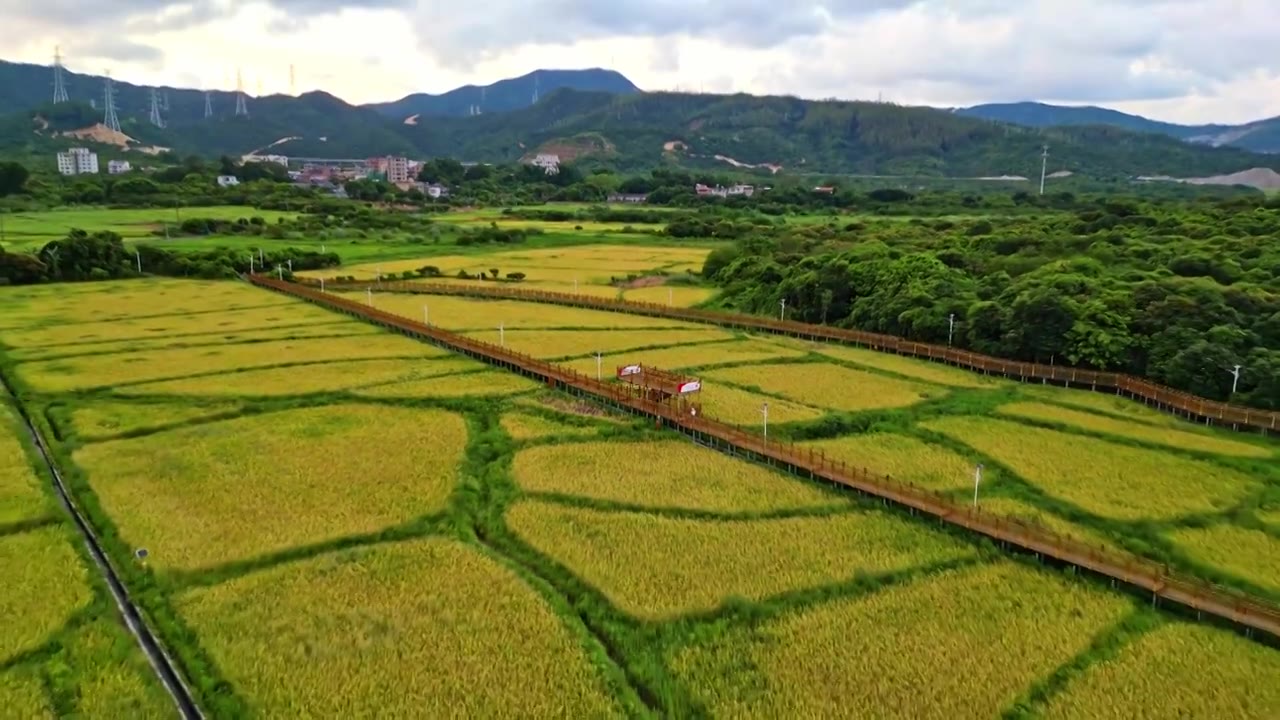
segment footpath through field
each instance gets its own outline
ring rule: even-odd
[[[546,382],[549,386],[589,395],[615,406],[656,419],[699,440],[751,455],[794,473],[844,486],[981,534],[996,541],[1091,571],[1150,593],[1153,601],[1160,599],[1237,624],[1251,634],[1256,630],[1280,641],[1280,608],[1264,599],[1172,573],[1166,567],[1129,555],[1088,545],[1039,527],[989,514],[981,510],[958,504],[933,492],[827,458],[822,452],[766,438],[702,416],[687,415],[670,405],[634,396],[625,385],[600,381],[567,368],[488,343],[430,326],[304,285],[253,274],[248,281],[260,286],[282,292],[370,321],[397,332],[428,341]]]
[[[581,294],[558,293],[497,286],[491,287],[443,283],[395,282],[320,282],[309,280],[302,281],[309,286],[348,291],[374,288],[386,292],[463,296],[555,304],[711,324],[723,327],[755,330],[814,340],[834,341],[862,346],[881,351],[947,363],[972,370],[1022,380],[1040,380],[1063,384],[1110,390],[1144,400],[1163,410],[1239,429],[1280,431],[1280,412],[1260,410],[1211,400],[1119,373],[1084,370],[1002,359],[949,347],[917,342],[889,335],[727,312],[675,307],[661,304],[627,301]]]

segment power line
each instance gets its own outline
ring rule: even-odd
[[[54,80],[53,103],[57,104],[69,101],[64,79],[64,70],[59,46],[55,46],[54,65]]]

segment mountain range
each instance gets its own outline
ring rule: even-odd
[[[650,168],[662,164],[824,174],[978,177],[1039,177],[1042,145],[1052,146],[1048,171],[1108,178],[1147,176],[1195,177],[1228,174],[1256,167],[1280,169],[1280,156],[1259,155],[1239,148],[1184,142],[1179,135],[1113,122],[1052,122],[1031,117],[986,117],[978,107],[955,111],[868,102],[810,101],[796,98],[642,92],[618,72],[595,70],[541,70],[481,88],[470,86],[439,95],[414,94],[393,102],[355,106],[324,92],[247,98],[248,116],[235,115],[235,93],[209,93],[211,116],[205,117],[206,93],[195,89],[157,88],[165,127],[148,123],[152,88],[121,82],[115,84],[119,119],[130,148],[145,146],[208,156],[271,152],[298,158],[361,158],[376,155],[444,156],[479,162],[510,162],[543,152],[624,169]],[[103,79],[66,72],[66,83],[73,102],[50,106],[53,73],[49,67],[0,62],[0,107],[18,111],[0,116],[0,154],[41,158],[73,141],[62,134],[96,124],[101,116]],[[92,131],[96,140],[125,142],[98,127]]]
[[[1263,153],[1280,153],[1280,116],[1238,125],[1217,124],[1199,125],[1183,125],[1159,121],[1096,106],[1077,107],[1052,105],[1036,102],[987,104],[955,110],[958,114],[1032,127],[1048,127],[1102,125],[1118,127],[1134,131],[1164,134],[1184,141],[1217,147],[1228,146]]]

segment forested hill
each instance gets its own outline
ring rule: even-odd
[[[1106,127],[1028,128],[957,115],[936,109],[861,102],[814,102],[785,97],[727,96],[662,93],[648,93],[628,96],[560,91],[533,107],[518,112],[403,127],[403,131],[416,146],[432,154],[451,153],[470,160],[510,160],[549,143],[561,150],[582,150],[623,167],[650,166],[668,160],[694,165],[775,165],[792,172],[982,177],[1005,175],[1039,177],[1042,145],[1052,146],[1049,172],[1066,171],[1100,177],[1147,175],[1202,176],[1261,166],[1280,168],[1280,157],[1262,156],[1236,149],[1192,146],[1167,137]]]
[[[579,70],[538,70],[519,77],[502,80],[485,86],[467,85],[439,95],[420,93],[410,95],[393,102],[369,104],[365,106],[393,119],[403,121],[415,116],[467,116],[474,114],[486,114],[516,110],[528,107],[534,103],[534,99],[564,88],[586,91],[625,94],[638,93],[639,89],[626,77],[615,71],[595,68]]]
[[[943,110],[860,102],[804,101],[795,98],[658,93],[623,94],[562,89],[544,95],[530,107],[469,117],[418,117],[412,124],[321,92],[248,99],[248,117],[234,115],[234,94],[213,93],[211,117],[206,118],[204,92],[166,88],[165,128],[149,124],[150,89],[121,83],[117,95],[122,131],[140,145],[167,147],[182,155],[235,156],[261,150],[297,157],[358,158],[389,154],[452,157],[463,161],[508,162],[542,151],[630,170],[668,164],[725,169],[768,166],[789,173],[978,177],[1010,175],[1039,178],[1041,146],[1050,145],[1049,173],[1068,172],[1105,179],[1150,175],[1201,177],[1264,167],[1280,170],[1280,156],[1259,155],[1235,148],[1213,148],[1188,144],[1164,136],[1099,126],[1032,128],[963,116]],[[99,121],[102,111],[86,104],[95,79],[67,74],[74,103],[0,116],[0,155],[44,158],[52,148],[74,143],[53,134],[70,129],[63,121],[73,117],[88,125]],[[18,107],[37,98],[23,96],[48,69],[0,63],[0,80],[16,67],[29,75],[17,89],[0,81],[0,101],[13,96]],[[62,119],[50,128],[46,121],[55,116]]]

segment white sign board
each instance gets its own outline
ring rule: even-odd
[[[623,377],[638,374],[641,372],[641,365],[630,365],[620,369],[618,372],[618,377]]]
[[[680,394],[691,393],[700,390],[701,385],[699,380],[695,380],[693,381],[687,382],[681,385],[679,389]]]

